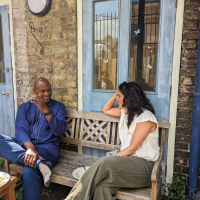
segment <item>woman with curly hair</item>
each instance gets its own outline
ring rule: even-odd
[[[90,167],[71,191],[66,200],[91,200],[89,199],[98,200],[116,200],[116,192],[121,188],[138,188],[151,186],[151,173],[155,162],[159,156],[158,133],[158,124],[154,115],[155,111],[149,100],[138,84],[134,82],[124,82],[119,85],[119,89],[108,102],[104,105],[103,110],[104,113],[115,117],[120,117],[119,128],[119,134],[121,142],[121,150],[114,156],[107,156],[100,159]],[[116,108],[112,107],[116,100],[120,106]]]

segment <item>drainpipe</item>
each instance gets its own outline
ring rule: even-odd
[[[193,110],[192,125],[191,141],[190,152],[189,172],[188,192],[188,199],[191,200],[192,200],[193,194],[195,194],[197,192],[198,188],[198,180],[199,166],[200,146],[200,30],[199,32],[198,50],[197,63],[196,71],[195,88],[194,93],[191,95],[194,96]]]

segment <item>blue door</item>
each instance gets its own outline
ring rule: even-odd
[[[101,112],[104,105],[116,91],[118,85],[124,81],[136,81],[143,89],[154,107],[157,117],[165,120],[169,120],[170,97],[170,91],[172,70],[173,52],[175,23],[176,5],[176,0],[83,0],[83,110],[93,112]],[[84,148],[83,153],[96,156],[104,156],[106,153],[101,150]],[[166,134],[165,152],[167,152],[167,140],[168,134]],[[165,171],[163,174],[163,183],[165,183]],[[166,153],[163,158],[166,164]]]
[[[124,81],[136,81],[142,86],[155,109],[157,117],[168,121],[169,115],[170,93],[172,66],[175,22],[176,6],[176,0],[103,0],[99,1],[93,0],[83,0],[83,111],[101,112],[103,106],[106,102],[116,91],[118,85]]]
[[[13,89],[12,68],[11,60],[10,45],[10,38],[9,21],[8,10],[7,6],[0,6],[0,128],[0,134],[4,134],[10,136],[15,137],[15,130],[14,109],[14,104]]]

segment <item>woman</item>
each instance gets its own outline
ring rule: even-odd
[[[104,105],[103,110],[104,113],[115,117],[120,117],[119,128],[119,134],[121,142],[121,151],[114,156],[107,156],[100,159],[89,168],[78,183],[73,188],[67,198],[67,200],[91,200],[89,199],[98,200],[116,200],[116,192],[121,188],[132,188],[147,187],[151,185],[151,173],[155,162],[159,156],[158,135],[158,124],[154,114],[155,112],[149,100],[138,84],[134,82],[128,83],[124,82],[119,85],[119,89],[109,101]],[[119,108],[111,108],[116,100],[119,104]]]

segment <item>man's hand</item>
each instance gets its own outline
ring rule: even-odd
[[[25,165],[30,167],[34,167],[34,165],[38,157],[42,158],[38,152],[36,151],[38,150],[33,149],[35,150],[31,149],[27,149],[27,150],[25,154],[25,158],[24,163]]]
[[[23,145],[23,147],[27,150],[25,154],[25,158],[24,163],[25,165],[30,167],[34,167],[35,161],[36,163],[37,158],[41,158],[43,159],[35,148],[35,147],[32,142],[28,141],[27,143],[26,141]]]
[[[36,104],[40,110],[42,112],[46,113],[50,110],[49,109],[46,104],[43,98],[39,95],[34,95],[36,96],[33,96],[29,98],[30,102]]]

